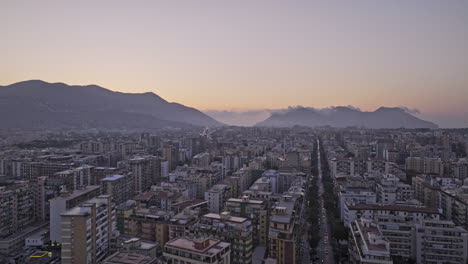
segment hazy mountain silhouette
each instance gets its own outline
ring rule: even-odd
[[[386,107],[382,107],[372,112],[361,111],[357,109],[349,107],[335,107],[323,109],[318,109],[303,107],[296,107],[280,112],[273,113],[269,118],[256,124],[256,126],[275,127],[290,127],[296,125],[315,127],[321,126],[344,127],[348,127],[385,128],[439,128],[436,124],[428,121],[422,120],[412,115],[403,109],[396,107],[392,108]]]
[[[210,126],[219,126],[221,123],[195,109],[175,103],[170,103],[153,93],[146,93],[136,94],[115,92],[95,85],[81,86],[72,86],[62,83],[49,83],[37,80],[31,80],[0,87],[0,121],[3,129],[47,129],[88,128],[116,129],[121,128],[148,129],[165,127]]]

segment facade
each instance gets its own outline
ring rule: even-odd
[[[291,196],[284,195],[278,203],[273,209],[270,219],[269,236],[269,257],[275,259],[277,264],[292,264],[296,263],[296,251],[297,241],[299,237],[297,233],[297,223],[296,221],[299,204],[296,199]]]
[[[192,164],[199,167],[207,167],[210,165],[211,159],[210,154],[205,152],[206,153],[202,153],[195,155],[192,159]]]
[[[443,161],[439,158],[417,157],[408,157],[405,162],[406,170],[414,171],[415,172],[425,174],[430,174],[443,175],[444,171]]]
[[[167,259],[168,264],[220,264],[230,264],[231,246],[230,244],[216,239],[200,238],[192,239],[185,237],[179,237],[170,241],[165,244],[163,256]]]
[[[173,215],[173,213],[169,211],[164,211],[153,208],[145,209],[147,208],[142,208],[138,209],[135,209],[128,219],[128,233],[125,234],[128,235],[157,243],[161,249],[169,239],[168,224]]]
[[[225,206],[227,211],[231,213],[231,215],[241,217],[247,218],[252,221],[253,231],[253,239],[254,247],[259,245],[266,246],[268,241],[269,215],[268,204],[266,201],[258,200],[251,200],[248,196],[244,195],[241,199],[233,198],[228,199]]]
[[[231,256],[231,263],[242,264],[247,264],[252,262],[253,245],[252,228],[252,222],[246,218],[231,216],[229,212],[224,212],[220,214],[209,213],[200,218],[199,222],[191,226],[190,230],[190,234],[199,237],[207,237],[221,240],[230,243],[232,247]]]
[[[105,178],[101,180],[102,190],[102,194],[111,195],[114,203],[118,205],[130,199],[134,196],[133,180],[130,173],[130,175],[115,175]]]
[[[80,167],[66,170],[64,171],[58,172],[54,174],[54,178],[63,179],[67,191],[73,191],[79,189],[83,186],[87,186],[92,185],[91,178],[91,171],[93,167],[91,166],[85,165]]]
[[[169,169],[169,171],[171,171],[175,170],[178,164],[179,160],[179,153],[178,148],[172,145],[167,145],[163,147],[162,152],[162,158],[168,161]]]
[[[0,237],[6,237],[20,230],[35,221],[35,203],[34,186],[27,182],[17,182],[12,185],[0,187]]]
[[[467,263],[468,259],[468,231],[459,226],[456,226],[452,221],[424,220],[419,224],[417,225],[416,240],[416,263],[434,263],[438,264],[453,263]]]
[[[406,262],[412,260],[416,260],[417,256],[417,233],[419,232],[418,225],[424,221],[441,222],[440,210],[433,208],[415,206],[399,205],[359,204],[346,204],[346,211],[348,214],[345,218],[345,223],[349,223],[350,219],[352,224],[356,219],[371,219],[377,224],[383,235],[390,243],[390,253],[393,257],[397,257]]]
[[[74,207],[75,207],[88,200],[98,196],[101,194],[101,186],[88,186],[81,189],[77,190],[72,193],[62,193],[60,196],[50,200],[50,240],[53,241],[61,242],[60,224],[61,222],[61,213],[62,213]]]
[[[110,252],[110,241],[111,235],[116,228],[115,223],[115,210],[110,196],[106,195],[102,195],[87,201],[79,206],[73,208],[61,214],[61,238],[62,244],[61,255],[62,263],[66,264],[77,263],[98,263],[104,259]]]
[[[384,204],[393,204],[397,202],[406,201],[413,199],[414,193],[412,189],[411,185],[405,184],[400,182],[399,178],[394,175],[390,174],[384,174],[378,178],[376,184],[377,202]]]
[[[188,208],[186,208],[181,212],[175,215],[170,219],[170,223],[168,224],[169,232],[169,239],[171,240],[178,237],[181,237],[189,233],[190,226],[194,224],[198,219],[201,214],[200,210],[192,210]]]
[[[376,196],[375,192],[373,192],[366,190],[345,190],[347,191],[342,191],[338,193],[339,204],[338,205],[340,212],[340,219],[344,221],[344,217],[345,203],[348,202],[358,204],[375,204],[376,202]]]
[[[129,160],[130,169],[133,180],[134,193],[140,193],[144,192],[150,188],[153,184],[157,183],[160,179],[161,174],[160,161],[159,157],[153,156],[147,156],[143,157],[137,157]]]
[[[230,191],[228,187],[228,185],[222,184],[216,184],[207,191],[205,192],[204,197],[205,195],[205,200],[208,201],[208,208],[210,213],[218,213],[218,214],[223,211],[224,204],[226,200],[230,198]]]

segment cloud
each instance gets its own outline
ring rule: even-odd
[[[416,114],[421,114],[421,111],[419,109],[413,108],[409,108],[405,106],[400,106],[399,108],[403,109],[406,112],[413,115]]]
[[[208,110],[202,111],[205,113],[215,119],[219,121],[229,125],[242,126],[251,126],[268,118],[273,115],[283,115],[292,111],[300,109],[305,109],[312,110],[324,115],[330,114],[339,109],[346,108],[353,111],[366,112],[359,108],[351,105],[341,106],[333,106],[322,108],[317,108],[299,105],[289,106],[285,108],[275,109],[258,109],[242,111],[240,110]],[[412,115],[421,113],[418,109],[401,106],[399,108]]]

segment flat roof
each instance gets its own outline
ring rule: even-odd
[[[155,259],[151,257],[146,255],[145,255],[132,252],[117,252],[112,255],[106,258],[103,262],[105,264],[144,264],[151,263]]]
[[[244,222],[248,220],[247,218],[239,217],[237,217],[229,215],[229,217],[225,219],[222,220],[224,220],[232,222],[236,222],[240,223]],[[203,216],[205,217],[215,219],[222,219],[222,215],[221,214],[209,213]]]
[[[230,244],[216,239],[207,239],[198,241],[183,237],[178,237],[166,243],[164,247],[169,247],[176,248],[193,252],[206,255],[211,255],[209,256],[215,255],[225,248],[231,245]],[[204,248],[198,249],[195,247],[196,243],[207,243]]]
[[[112,175],[114,176],[110,176],[102,179],[101,181],[115,181],[122,178],[126,177],[128,175]]]
[[[100,188],[102,186],[98,185],[89,185],[91,186],[86,186],[85,189],[80,189],[73,191],[70,195],[64,196],[59,196],[55,198],[50,200],[50,201],[69,200],[75,198],[84,194],[95,190]]]
[[[435,208],[416,206],[407,205],[387,204],[356,204],[354,205],[349,205],[348,208],[352,210],[378,210],[399,211],[413,212],[422,213],[440,214],[439,209]]]

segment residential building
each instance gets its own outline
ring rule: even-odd
[[[118,205],[132,198],[134,194],[133,180],[130,173],[126,175],[115,175],[101,179],[102,190],[102,194],[111,195],[114,203]]]
[[[61,260],[63,264],[80,263],[99,263],[110,253],[110,239],[111,235],[115,229],[115,214],[114,205],[109,195],[102,195],[87,201],[79,206],[72,208],[61,214]]]
[[[369,219],[362,218],[354,221],[350,226],[349,247],[349,262],[352,264],[392,264],[393,262],[390,253],[390,243],[383,235],[378,225]]]
[[[269,238],[269,257],[275,259],[277,264],[292,264],[296,263],[296,248],[299,237],[297,234],[297,216],[299,204],[296,199],[291,196],[284,195],[278,203],[274,207],[270,217]]]
[[[67,192],[61,193],[60,196],[50,200],[50,240],[53,241],[61,242],[61,226],[60,228],[61,220],[61,214],[68,210],[81,204],[86,201],[98,196],[101,194],[101,186],[86,186],[71,193]]]
[[[201,238],[178,237],[166,243],[164,247],[164,251],[163,255],[167,260],[169,264],[230,264],[231,262],[230,258],[231,252],[231,244],[217,239]]]
[[[207,191],[205,193],[205,200],[208,201],[208,208],[210,213],[218,213],[218,214],[223,211],[225,201],[230,198],[230,191],[228,187],[228,185],[222,184],[217,184],[212,187]]]

